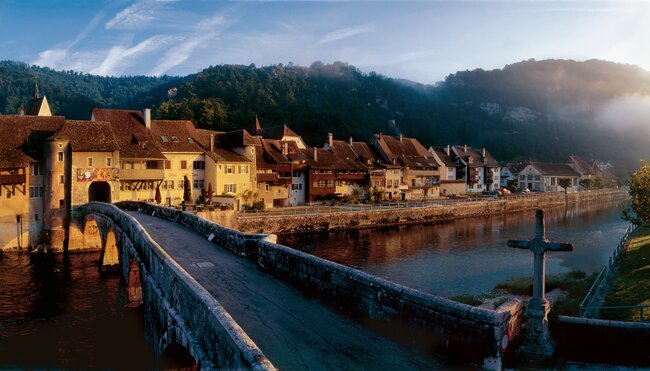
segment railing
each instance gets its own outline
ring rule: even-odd
[[[638,227],[636,225],[630,224],[626,229],[623,236],[614,250],[607,264],[602,269],[579,306],[579,316],[589,318],[596,315],[602,309],[614,309],[618,307],[608,307],[598,306],[611,274],[613,269],[618,263],[622,254],[629,244],[630,237],[631,233]],[[643,309],[641,309],[641,318],[643,318]]]
[[[532,202],[557,199],[559,201],[564,201],[564,192],[555,192],[551,193],[533,193],[512,195],[496,197],[497,196],[471,196],[466,198],[456,199],[436,199],[417,201],[387,201],[377,204],[347,204],[328,206],[311,206],[280,208],[267,210],[250,210],[240,212],[240,217],[273,217],[282,216],[301,215],[351,213],[384,210],[425,208],[450,206],[463,204],[496,202],[501,201],[526,199]]]
[[[0,175],[0,185],[17,184],[24,184],[26,181],[26,175],[24,174],[3,174],[5,175]]]
[[[593,306],[589,309],[593,311],[608,310],[634,310],[639,309],[639,322],[650,322],[650,315],[646,319],[645,312],[646,308],[650,309],[650,304],[644,304],[646,305],[626,306]]]
[[[164,180],[164,169],[120,169],[120,180]]]

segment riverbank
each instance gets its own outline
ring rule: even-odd
[[[637,229],[633,234],[628,247],[622,256],[607,295],[604,306],[627,306],[650,305],[650,226],[644,226]],[[640,313],[638,309],[622,309],[618,310],[602,310],[599,316],[604,319],[628,321],[639,321]],[[650,313],[646,313],[645,318],[650,317]]]
[[[569,193],[565,199],[565,193],[533,194],[515,197],[488,198],[481,200],[451,204],[443,203],[403,208],[359,210],[349,211],[343,210],[331,212],[302,213],[298,215],[240,215],[237,219],[237,225],[232,227],[247,233],[262,233],[285,234],[308,233],[389,227],[396,226],[426,224],[432,224],[462,218],[493,215],[543,208],[564,206],[566,201],[571,205],[593,202],[608,202],[622,200],[627,197],[627,193],[621,189]]]

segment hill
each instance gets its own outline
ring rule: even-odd
[[[353,66],[343,63],[324,64],[317,62],[308,67],[280,65],[262,67],[235,65],[215,66],[185,77],[100,77],[68,71],[60,72],[13,62],[0,62],[0,112],[13,113],[33,95],[33,81],[38,81],[40,90],[48,95],[54,112],[73,118],[87,119],[92,106],[131,108],[154,107],[157,117],[192,119],[198,126],[220,130],[250,128],[257,113],[263,126],[286,123],[303,136],[309,144],[321,146],[329,131],[339,138],[352,136],[357,140],[367,140],[376,132],[393,133],[399,130],[406,135],[416,137],[425,145],[467,144],[477,147],[488,147],[499,160],[510,161],[530,158],[542,161],[562,161],[570,154],[615,162],[620,172],[637,167],[639,158],[650,158],[646,120],[649,115],[650,73],[634,66],[595,60],[580,62],[564,60],[528,60],[490,71],[478,70],[455,72],[434,86],[393,79],[373,73],[363,73]],[[393,118],[398,126],[388,124]]]

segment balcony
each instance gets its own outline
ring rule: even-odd
[[[0,175],[0,185],[26,184],[26,175],[24,174],[3,174],[5,175]]]
[[[164,180],[164,169],[120,169],[120,180]]]

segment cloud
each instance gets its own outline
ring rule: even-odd
[[[599,107],[596,116],[596,122],[601,125],[615,131],[627,133],[634,132],[641,130],[648,130],[648,117],[650,117],[650,95],[633,94],[616,98]]]
[[[150,22],[156,18],[161,8],[170,3],[176,2],[176,0],[140,0],[129,6],[118,13],[104,25],[106,29],[127,29],[138,28]]]
[[[319,40],[319,43],[327,43],[340,40],[361,34],[370,32],[374,30],[374,25],[371,23],[364,24],[352,27],[344,28],[333,31],[326,34]]]
[[[198,48],[206,46],[207,43],[218,38],[220,31],[219,29],[225,27],[229,24],[223,16],[217,15],[206,19],[197,24],[191,33],[181,38],[178,44],[168,49],[153,69],[150,74],[156,76],[162,75],[174,67],[186,61],[194,52]]]
[[[111,48],[102,62],[99,66],[91,70],[90,73],[100,75],[117,75],[123,73],[124,69],[129,66],[131,62],[138,57],[144,54],[150,53],[160,49],[174,40],[175,38],[168,36],[158,35],[149,38],[132,47],[128,48],[122,45],[116,45]]]

